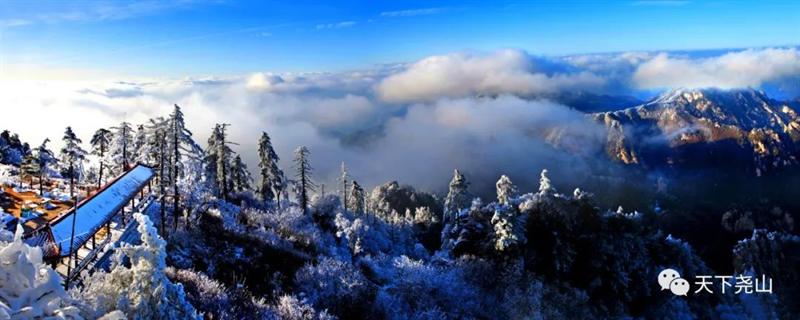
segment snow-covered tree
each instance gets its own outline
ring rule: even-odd
[[[0,135],[0,163],[9,164],[19,166],[25,156],[30,154],[30,146],[26,143],[22,143],[17,133],[12,134],[8,130],[4,130]]]
[[[464,176],[457,168],[454,172],[454,176],[449,185],[449,191],[444,203],[444,217],[443,222],[446,223],[457,222],[458,213],[462,210],[470,207],[471,201],[471,197],[468,192],[468,188],[469,184]]]
[[[123,121],[118,126],[111,128],[113,133],[111,140],[109,151],[110,164],[115,175],[121,174],[129,168],[132,161],[132,156],[133,146],[132,148],[133,132],[130,123]]]
[[[172,173],[170,177],[171,179],[173,202],[173,227],[176,228],[180,211],[179,206],[181,195],[179,181],[187,176],[186,170],[195,170],[198,168],[187,166],[183,160],[199,162],[203,156],[203,149],[193,140],[191,131],[187,129],[185,124],[184,115],[179,106],[175,103],[173,111],[169,116],[167,133],[168,137],[169,151],[169,160],[170,164],[169,168]],[[200,181],[190,181],[191,185]]]
[[[133,161],[139,163],[148,164],[148,130],[144,124],[139,124],[133,139]]]
[[[509,251],[523,244],[526,240],[524,233],[524,225],[523,221],[518,221],[519,215],[517,211],[512,207],[506,204],[501,204],[495,207],[495,212],[491,220],[494,227],[495,239],[494,249],[498,251]]]
[[[111,142],[112,134],[110,131],[104,128],[99,128],[94,134],[90,142],[92,149],[91,153],[97,156],[99,165],[98,173],[98,177],[97,184],[98,188],[102,185],[104,169],[107,161],[107,157]]]
[[[365,199],[366,195],[364,190],[358,183],[357,181],[352,181],[352,183],[347,200],[349,202],[348,207],[353,213],[358,214],[365,214]]]
[[[207,152],[206,152],[203,160],[204,166],[204,170],[203,179],[209,190],[215,195],[220,196],[221,186],[220,180],[217,174],[218,168],[217,144],[221,141],[219,127],[217,124],[213,129],[211,134],[207,141]]]
[[[236,192],[241,192],[246,191],[251,189],[251,184],[252,178],[248,169],[246,165],[243,161],[240,155],[236,155],[233,161],[231,168],[231,176],[233,191]]]
[[[80,145],[83,142],[76,136],[71,127],[67,127],[63,139],[63,146],[60,152],[62,167],[63,165],[62,175],[70,178],[70,192],[71,196],[74,196],[74,186],[75,180],[79,180],[82,176],[83,164],[85,160],[86,151],[82,149]]]
[[[29,156],[25,156],[20,166],[20,170],[23,176],[27,176],[29,180],[29,187],[33,189],[33,177],[38,175],[40,170],[38,164],[36,157],[32,155],[27,155]]]
[[[551,182],[548,176],[548,171],[547,169],[543,169],[540,176],[540,180],[539,193],[541,195],[552,195],[556,193],[556,189],[552,186]]]
[[[57,160],[53,152],[47,148],[47,143],[51,140],[45,139],[41,145],[36,149],[36,157],[38,162],[39,170],[39,188],[40,194],[43,194],[43,183],[44,179],[48,176],[48,167],[51,163],[55,163]]]
[[[215,184],[211,189],[223,199],[227,199],[229,192],[233,189],[230,171],[231,171],[233,157],[234,151],[227,145],[225,132],[226,124],[216,124],[208,141],[208,152],[206,153],[205,160],[206,181]]]
[[[341,165],[340,175],[339,179],[342,184],[341,195],[342,193],[342,205],[344,206],[344,210],[347,211],[349,206],[348,196],[348,192],[350,192],[349,188],[350,182],[350,178],[346,167],[344,162],[342,162]]]
[[[311,167],[309,158],[310,152],[304,145],[296,149],[294,153],[294,162],[296,171],[295,176],[297,180],[298,193],[297,196],[300,202],[301,207],[305,211],[309,202],[309,192],[315,190],[316,186],[311,179],[312,167]]]
[[[79,308],[69,305],[70,300],[62,286],[60,277],[55,270],[44,264],[42,260],[43,255],[40,247],[30,247],[22,241],[23,228],[19,225],[11,243],[0,243],[0,296],[0,318],[5,319],[81,319]],[[100,312],[98,316],[104,315]]]
[[[259,142],[259,147],[258,151],[259,157],[260,181],[257,190],[263,201],[272,201],[274,198],[279,205],[281,194],[285,188],[285,184],[284,174],[278,166],[279,158],[272,145],[270,137],[266,132],[262,132]]]
[[[509,204],[509,199],[515,196],[517,192],[517,188],[513,183],[508,176],[502,175],[496,183],[497,197],[499,204]]]
[[[92,275],[85,281],[86,285],[81,291],[73,294],[85,297],[86,301],[97,311],[95,317],[114,310],[119,310],[125,313],[129,319],[201,319],[191,304],[187,302],[182,285],[170,282],[165,273],[166,263],[165,241],[159,237],[149,218],[145,215],[136,212],[133,217],[138,223],[137,231],[141,234],[141,245],[124,245],[120,247],[116,257],[116,264],[110,272],[99,272]],[[129,267],[123,264],[123,255],[129,262]]]

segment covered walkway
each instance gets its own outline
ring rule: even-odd
[[[125,207],[130,204],[130,212],[136,209],[136,196],[139,195],[139,204],[144,206],[144,190],[149,184],[155,175],[155,171],[150,167],[138,164],[100,189],[94,194],[80,202],[77,207],[65,212],[45,225],[28,234],[25,241],[29,244],[42,247],[45,260],[51,263],[68,280],[81,271],[81,266],[86,266],[88,260],[94,260],[105,244],[115,240],[120,236],[121,230],[126,224]]]

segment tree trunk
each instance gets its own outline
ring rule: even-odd
[[[72,198],[73,204],[72,223],[71,228],[71,232],[69,252],[68,267],[67,274],[65,282],[65,288],[69,287],[71,268],[72,270],[72,263],[73,259],[72,256],[75,251],[73,247],[74,247],[74,240],[75,228],[77,212],[77,199],[74,198],[74,165],[70,162],[70,194]]]
[[[178,131],[179,129],[177,126],[177,121],[174,121],[173,128],[173,147],[174,151],[173,156],[173,170],[172,174],[173,194],[173,221],[174,219],[173,227],[173,231],[177,230],[178,215],[179,209],[179,192],[177,184],[178,169],[179,149]]]
[[[164,159],[165,154],[164,145],[165,139],[159,137],[158,140],[159,140],[160,154],[160,159],[159,163],[160,169],[159,177],[160,199],[160,216],[161,223],[160,228],[162,237],[166,238],[165,229],[165,213],[164,198],[165,194],[164,183],[163,179],[165,166]]]
[[[104,168],[102,160],[100,162],[99,174],[98,181],[98,189],[101,187],[102,183],[103,172]],[[102,154],[100,156],[102,159]]]

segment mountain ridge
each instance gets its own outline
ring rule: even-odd
[[[747,163],[756,175],[778,168],[796,165],[798,146],[800,139],[800,118],[798,114],[800,103],[772,99],[763,92],[751,88],[728,90],[708,88],[704,89],[677,88],[666,92],[644,104],[615,111],[600,112],[592,114],[594,121],[604,124],[607,129],[605,150],[609,157],[626,164],[641,164],[647,166],[672,166],[678,163],[704,163],[704,157],[724,149],[724,154],[741,152],[733,155]],[[706,151],[693,150],[688,154],[682,150],[700,148]]]

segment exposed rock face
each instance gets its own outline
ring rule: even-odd
[[[595,121],[605,124],[608,129],[606,151],[609,156],[626,164],[641,164],[649,166],[696,165],[745,163],[748,170],[757,175],[773,169],[798,164],[797,153],[800,142],[800,118],[797,113],[800,104],[793,102],[782,102],[769,98],[762,92],[750,89],[734,90],[703,89],[699,90],[678,89],[664,94],[650,102],[638,106],[617,111],[593,114]]]

